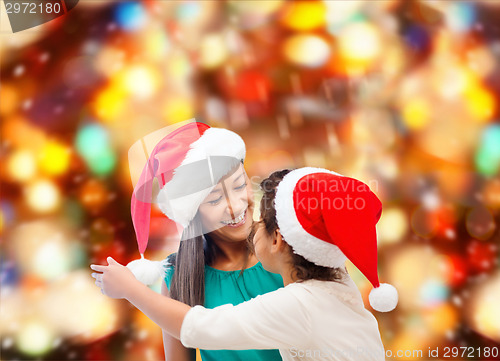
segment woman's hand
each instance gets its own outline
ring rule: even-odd
[[[101,288],[101,292],[109,297],[117,299],[126,298],[127,291],[134,282],[138,282],[132,272],[126,267],[116,261],[111,257],[107,257],[108,266],[98,265],[91,264],[90,268],[101,273],[92,273],[92,277],[96,279],[96,285]]]

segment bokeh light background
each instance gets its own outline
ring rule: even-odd
[[[104,263],[108,254],[124,264],[139,256],[130,216],[131,179],[127,154],[134,142],[156,130],[196,116],[209,124],[237,131],[247,143],[246,169],[255,182],[277,168],[318,165],[368,182],[383,201],[385,207],[379,226],[379,270],[381,279],[399,288],[400,304],[391,314],[376,314],[389,359],[425,360],[427,349],[439,347],[442,359],[445,346],[475,348],[455,359],[499,359],[484,350],[500,346],[500,269],[499,265],[500,155],[500,1],[136,1],[81,1],[69,14],[38,27],[12,34],[1,2],[1,106],[1,200],[0,207],[1,253],[0,337],[1,360],[163,360],[161,330],[126,302],[106,299],[93,284],[89,263]],[[154,207],[147,258],[160,260],[178,248],[176,228]],[[349,270],[366,298],[372,286],[351,264]],[[412,353],[423,349],[423,357]]]

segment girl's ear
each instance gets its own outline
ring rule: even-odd
[[[280,229],[276,229],[273,234],[273,240],[271,248],[271,252],[280,252],[286,244],[279,230]]]

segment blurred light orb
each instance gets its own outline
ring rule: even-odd
[[[27,181],[33,178],[37,170],[35,158],[32,152],[26,149],[21,149],[16,151],[8,158],[7,165],[7,171],[10,177],[14,180],[21,182]]]
[[[470,157],[470,149],[476,146],[480,126],[471,120],[463,110],[460,105],[447,106],[447,116],[439,116],[440,112],[436,108],[431,114],[432,120],[422,132],[418,134],[416,141],[423,150],[431,155],[449,162],[458,163],[462,162],[466,157]],[[434,106],[435,108],[440,104],[444,104],[435,102]],[[435,119],[436,115],[440,119]],[[460,126],[456,126],[459,122]]]
[[[330,55],[330,48],[327,42],[319,36],[311,35],[301,34],[290,37],[286,40],[284,44],[283,50],[286,57],[292,63],[302,66],[313,68],[319,67],[326,63]]]
[[[146,24],[147,18],[147,14],[143,6],[139,2],[131,1],[121,2],[116,5],[114,16],[116,21],[122,29],[129,31],[133,31],[137,30],[141,28]]]
[[[450,286],[455,287],[459,287],[463,285],[467,281],[468,273],[468,266],[466,261],[464,257],[457,254],[453,254],[448,256],[444,256],[442,265],[447,275],[447,282]]]
[[[28,185],[25,190],[25,198],[27,203],[29,207],[35,211],[42,213],[50,212],[58,208],[59,204],[60,206],[61,198],[60,191],[53,182],[44,179],[40,179]]]
[[[266,74],[260,71],[250,70],[246,71],[241,71],[236,75],[234,85],[229,91],[234,97],[245,102],[261,101],[266,99],[269,95],[271,87],[271,82]]]
[[[214,34],[209,34],[203,37],[200,47],[200,63],[203,68],[209,69],[213,69],[218,67],[225,62],[229,55],[225,39],[222,34],[216,33],[212,33]]]
[[[449,332],[454,330],[459,324],[459,315],[455,307],[448,303],[444,303],[442,304],[424,311],[423,319],[428,329],[433,335],[438,336],[445,336]]]
[[[59,241],[52,239],[40,246],[34,258],[33,269],[36,274],[41,277],[48,280],[55,279],[68,271],[71,266],[71,255],[69,252],[69,247],[61,241]],[[59,233],[57,236],[62,237]]]
[[[420,291],[420,303],[425,307],[434,307],[443,303],[448,299],[449,293],[449,289],[446,284],[442,281],[433,280],[431,279],[426,282],[421,286]]]
[[[55,279],[70,270],[73,266],[73,258],[71,252],[71,246],[74,242],[70,241],[71,233],[62,222],[46,221],[35,221],[28,223],[24,223],[20,225],[13,230],[9,245],[13,250],[16,256],[16,260],[22,272],[29,275],[35,275],[40,279],[50,281]]]
[[[159,87],[159,81],[160,77],[158,73],[151,67],[140,65],[136,65],[124,72],[123,79],[123,83],[124,87],[128,92],[134,96],[140,99],[145,99],[149,98],[155,94]]]
[[[166,71],[171,75],[172,79],[179,79],[183,81],[188,76],[192,73],[192,69],[190,61],[184,53],[180,52],[174,52],[168,56],[167,59],[164,59],[165,67]]]
[[[397,360],[400,361],[414,361],[418,355],[417,352],[425,347],[428,343],[430,338],[421,319],[414,320],[417,317],[412,317],[412,320],[408,322],[408,323],[401,332],[396,333],[394,338],[390,344],[386,347],[385,351],[386,359],[395,358],[398,351],[400,351]]]
[[[185,1],[176,6],[175,12],[175,16],[179,21],[184,22],[193,22],[200,16],[202,12],[202,8],[201,4],[197,1]]]
[[[106,175],[113,171],[116,165],[117,161],[115,153],[110,148],[108,132],[103,127],[98,124],[90,123],[79,129],[76,136],[76,147],[77,151],[83,158],[93,173],[99,175]]]
[[[229,0],[228,3],[232,9],[236,10],[239,13],[247,13],[258,14],[262,16],[266,15],[267,16],[272,14],[281,8],[284,2],[283,0],[271,0],[263,2],[257,2],[253,0]]]
[[[363,5],[364,1],[354,0],[355,1],[323,1],[327,9],[326,17],[328,25],[330,32],[334,33],[338,32],[336,30],[347,23],[351,20],[356,16]]]
[[[27,119],[17,114],[16,116],[8,117],[0,122],[0,133],[3,139],[8,139],[12,147],[20,148],[32,151],[34,155],[38,153],[45,143],[47,138],[44,132],[39,128],[34,125]]]
[[[405,309],[417,309],[421,308],[421,290],[424,285],[431,280],[437,282],[446,283],[447,277],[447,273],[442,264],[442,257],[429,247],[415,245],[402,247],[392,254],[391,261],[388,265],[387,270],[387,276],[388,282],[392,284],[397,288],[399,295],[399,305]]]
[[[339,50],[343,58],[349,61],[359,62],[363,64],[369,64],[378,56],[381,50],[381,40],[376,28],[371,24],[364,22],[356,22],[345,27],[339,34]]]
[[[293,30],[300,31],[310,31],[324,26],[326,22],[326,7],[324,3],[319,1],[297,1],[293,2],[288,2],[282,18],[283,25]]]
[[[119,328],[122,318],[121,310],[117,301],[101,294],[100,289],[95,284],[94,280],[91,276],[91,271],[79,270],[68,274],[52,283],[41,302],[40,306],[50,323],[63,335],[71,338],[78,343],[88,343],[110,334]]]
[[[377,231],[379,239],[380,244],[391,244],[399,242],[408,230],[409,220],[407,216],[404,211],[398,208],[389,208],[384,211],[377,225]]]
[[[466,221],[466,227],[469,234],[473,237],[478,239],[483,240],[490,238],[496,228],[496,224],[493,215],[490,210],[486,207],[482,206],[477,206],[467,212]]]
[[[283,0],[258,1],[236,0],[229,0],[228,3],[230,12],[236,15],[238,27],[244,30],[253,29],[264,25],[273,19],[273,14],[280,10],[283,4]]]
[[[109,139],[108,132],[100,125],[95,123],[91,123],[85,125],[78,130],[76,137],[76,148],[79,154],[86,158],[90,158],[94,157],[99,154],[108,147]]]
[[[451,2],[445,12],[444,12],[446,24],[450,30],[458,33],[462,33],[468,31],[476,21],[476,9],[474,4],[469,2]]]
[[[496,100],[494,95],[482,86],[473,86],[466,89],[465,94],[465,98],[467,107],[469,111],[475,120],[481,123],[483,123],[489,120],[494,116],[496,108]]]
[[[107,175],[111,173],[115,170],[117,162],[117,156],[112,150],[108,148],[103,151],[99,156],[88,161],[88,165],[93,173],[97,175]]]
[[[39,356],[44,354],[51,350],[53,341],[54,341],[55,337],[53,332],[49,326],[37,320],[32,320],[22,325],[16,337],[15,343],[18,349],[25,354],[32,356]]]
[[[9,115],[10,113],[14,112],[19,105],[19,96],[14,86],[9,84],[4,83],[0,89],[0,96],[2,100],[0,103],[0,115],[5,116]]]
[[[469,326],[475,331],[496,342],[500,342],[500,308],[498,305],[498,301],[500,298],[500,271],[498,271],[485,281],[475,286],[471,291],[472,296],[470,299],[470,311],[465,314]]]
[[[500,169],[500,125],[494,124],[485,128],[482,135],[480,145],[475,156],[475,162],[478,172],[486,176],[492,176],[498,173]]]
[[[94,62],[94,66],[97,71],[105,76],[110,77],[122,69],[124,65],[125,56],[125,52],[121,49],[116,47],[108,46],[104,46],[100,51],[95,58]]]
[[[166,32],[160,28],[156,28],[146,32],[143,38],[144,39],[145,53],[154,61],[158,61],[162,63],[170,49],[170,44],[168,40]],[[156,79],[153,81],[157,81]]]
[[[54,141],[48,141],[42,149],[39,158],[39,168],[47,174],[55,176],[60,175],[66,172],[69,166],[71,153],[71,149],[68,147],[58,142]]]
[[[477,46],[476,48],[472,49],[467,52],[467,61],[468,67],[476,73],[480,78],[485,78],[491,74],[496,68],[496,61],[493,52],[486,46]]]
[[[194,107],[190,99],[183,97],[169,97],[165,102],[163,110],[164,117],[167,124],[173,124],[184,121],[193,117],[194,115]]]
[[[473,77],[470,71],[464,67],[456,64],[448,64],[444,62],[438,68],[431,78],[430,80],[434,87],[443,98],[452,100],[462,96],[463,93],[473,79]]]
[[[412,130],[418,130],[423,128],[427,125],[430,120],[430,110],[429,105],[427,101],[421,98],[414,98],[406,102],[402,110],[402,113],[405,124]]]
[[[489,208],[498,209],[500,208],[500,179],[492,179],[483,187],[482,196],[484,200],[484,204]]]
[[[95,179],[90,179],[82,185],[79,191],[79,198],[82,204],[88,209],[93,210],[97,210],[101,208],[108,200],[106,187],[99,181]]]
[[[99,91],[92,105],[93,112],[97,117],[105,122],[110,122],[117,121],[124,112],[127,102],[127,95],[124,89],[115,84],[113,84]]]

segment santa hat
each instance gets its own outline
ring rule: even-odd
[[[151,202],[157,202],[160,209],[166,216],[183,227],[187,227],[196,214],[199,206],[221,179],[233,169],[236,165],[244,160],[245,154],[245,145],[241,137],[235,133],[225,129],[213,128],[205,124],[197,122],[191,122],[175,130],[160,140],[151,153],[132,194],[131,205],[131,215],[137,239],[141,259],[130,262],[127,266],[133,272],[137,279],[146,284],[153,284],[163,274],[163,262],[149,261],[143,257],[148,243],[151,207]],[[155,178],[160,188],[157,197],[153,198],[153,186]]]
[[[294,170],[287,174],[279,184],[276,191],[275,204],[277,224],[284,239],[292,248],[294,253],[298,254],[317,265],[334,268],[343,266],[347,258],[363,273],[374,287],[369,296],[370,305],[376,310],[382,312],[390,311],[396,307],[398,300],[398,293],[392,285],[379,283],[377,271],[377,246],[376,225],[381,215],[382,203],[364,182],[324,169],[307,167]]]

